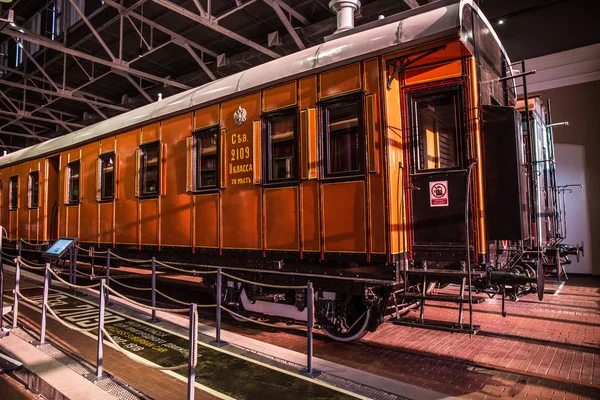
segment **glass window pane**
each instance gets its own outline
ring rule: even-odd
[[[142,175],[142,195],[153,195],[158,194],[159,188],[159,144],[155,144],[157,145],[145,148],[142,152],[142,169],[141,167]]]
[[[417,100],[416,105],[417,122],[419,169],[423,170],[437,169],[459,167],[459,159],[457,139],[458,135],[457,128],[458,130],[456,103],[456,95],[452,93],[446,93]]]
[[[18,178],[19,177],[15,176],[10,178],[9,193],[10,200],[9,205],[10,209],[17,209],[18,205]]]
[[[328,107],[327,111],[328,115],[328,141],[327,145],[328,151],[328,157],[327,172],[330,174],[341,174],[351,172],[360,172],[360,148],[359,121],[358,114],[360,110],[359,103],[359,99],[354,101]]]
[[[269,181],[296,179],[295,156],[295,115],[288,116],[271,120],[268,125],[269,167]]]
[[[114,154],[104,156],[101,160],[100,196],[101,200],[112,200],[114,196]]]
[[[197,169],[196,174],[196,189],[202,189],[216,187],[217,183],[217,168],[218,162],[217,143],[217,130],[212,129],[208,132],[201,133],[196,139],[196,149],[197,153],[196,164]]]
[[[79,201],[80,195],[80,166],[79,162],[69,165],[69,195],[68,197],[69,203],[75,203]]]
[[[39,203],[39,172],[32,172],[29,176],[29,186],[30,190],[29,197],[29,207],[32,208],[38,207]]]

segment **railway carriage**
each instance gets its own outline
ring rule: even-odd
[[[472,289],[495,290],[507,283],[533,286],[537,275],[494,267],[489,254],[500,239],[520,243],[528,239],[527,217],[521,206],[528,201],[527,171],[523,171],[521,118],[515,108],[516,96],[510,61],[488,21],[472,1],[440,1],[330,36],[323,44],[216,81],[0,158],[0,224],[7,227],[10,238],[42,242],[65,236],[78,237],[82,244],[140,257],[146,254],[185,265],[219,265],[239,276],[270,283],[289,284],[313,281],[316,289],[316,320],[329,336],[339,340],[355,340],[387,319],[391,307],[396,318],[415,305],[423,308],[433,284],[459,282],[460,292],[449,300],[461,305],[473,303]],[[307,320],[303,293],[224,282],[226,300],[237,312],[267,314],[293,320]]]

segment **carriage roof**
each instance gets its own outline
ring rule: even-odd
[[[338,36],[332,35],[332,39],[320,45],[305,49],[292,54],[183,92],[86,127],[79,130],[9,154],[0,158],[0,167],[50,154],[148,123],[216,102],[224,98],[235,96],[316,72],[355,60],[412,47],[416,45],[461,34],[463,8],[469,6],[480,16],[498,44],[507,61],[507,55],[488,21],[472,0],[463,0],[459,2],[450,0],[436,2],[377,21]]]

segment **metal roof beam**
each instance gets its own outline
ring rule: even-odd
[[[38,140],[43,141],[41,137],[38,136],[34,130],[29,128],[22,122],[19,122],[15,124],[21,127],[31,136]]]
[[[213,81],[217,79],[215,75],[210,70],[206,64],[195,52],[188,43],[183,43],[183,46],[189,53],[204,71],[210,78]]]
[[[73,95],[74,90],[73,92],[69,93],[64,92],[60,93],[28,85],[5,80],[0,79],[0,85],[8,86],[36,92],[43,94],[71,100],[88,104],[93,104],[101,107],[114,109],[120,111],[131,111],[128,108],[111,104],[107,104],[100,102]]]
[[[300,48],[298,49],[302,50],[306,48],[299,36],[290,22],[285,15],[281,7],[279,2],[275,0],[264,0],[264,2],[270,6],[275,12],[296,44]]]
[[[55,89],[58,92],[62,91],[47,73],[43,67],[36,61],[34,57],[32,57],[30,53],[26,50],[21,41],[15,40],[17,44],[22,50],[29,60],[31,60],[37,68],[48,81]]]
[[[22,111],[18,112],[13,112],[2,110],[0,110],[0,115],[6,115],[6,116],[22,118],[29,119],[36,121],[44,122],[54,124],[58,123],[55,116],[54,119],[42,117],[35,116],[30,112],[26,112]],[[81,128],[85,127],[85,125],[77,123],[66,121],[61,121],[70,126],[77,128]]]
[[[13,37],[21,39],[36,44],[77,57],[110,67],[150,80],[186,90],[191,88],[189,86],[169,79],[163,78],[147,73],[125,66],[118,62],[109,61],[65,46],[57,42],[40,37],[15,31],[5,26],[1,32]]]
[[[217,23],[222,19],[242,9],[251,4],[255,3],[258,0],[251,0],[244,3],[243,3],[226,12],[225,12],[217,17],[213,17],[213,21]]]
[[[415,0],[404,0],[404,2],[407,6],[411,8],[411,9],[419,7],[421,5]]]
[[[148,102],[150,103],[154,102],[152,98],[141,85],[136,82],[129,74],[123,73],[124,74],[120,74],[127,79],[131,84],[133,86],[138,90],[143,97],[145,97]]]
[[[254,42],[230,30],[219,25],[213,21],[208,20],[199,15],[169,1],[165,0],[153,0],[153,2],[159,4],[168,9],[175,12],[204,26],[222,34],[230,38],[248,46],[273,58],[280,58],[281,56],[277,53],[270,50],[265,47]]]
[[[77,5],[74,0],[69,0],[71,5],[76,11],[88,27],[109,56],[113,61],[117,61],[117,59],[104,41],[94,27],[90,22],[86,16]]]
[[[54,121],[59,125],[61,125],[66,131],[70,133],[74,130],[70,128],[65,121],[63,121],[55,116],[50,111],[46,109],[46,110],[42,111],[46,114]]]
[[[304,17],[304,16],[295,10],[290,6],[283,1],[281,0],[273,0],[273,2],[277,3],[279,6],[285,10],[292,16],[302,23],[302,24],[306,26],[310,25],[310,21]]]
[[[32,138],[36,139],[41,142],[44,141],[49,140],[49,138],[42,137],[38,136],[32,136],[31,134],[27,133],[22,133],[7,131],[0,130],[0,134],[4,134],[4,135],[20,137],[28,138]],[[16,148],[22,148],[20,147],[13,147]]]

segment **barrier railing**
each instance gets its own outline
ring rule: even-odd
[[[47,312],[51,314],[56,321],[70,329],[81,332],[89,332],[97,329],[97,341],[96,376],[99,380],[104,377],[103,360],[103,349],[105,336],[115,349],[129,358],[150,368],[161,370],[179,370],[187,367],[187,400],[193,400],[195,393],[195,370],[198,358],[198,316],[196,303],[185,303],[189,307],[180,309],[174,309],[156,308],[156,310],[170,312],[189,312],[189,339],[188,358],[185,364],[168,367],[152,364],[141,358],[132,356],[131,353],[121,347],[105,328],[104,323],[105,319],[106,301],[105,291],[110,291],[116,296],[130,303],[146,308],[155,308],[130,299],[113,289],[106,287],[106,279],[101,279],[99,284],[88,286],[84,286],[72,284],[62,278],[52,270],[49,263],[44,264],[44,289],[41,303],[27,298],[20,291],[21,267],[32,267],[26,263],[19,256],[15,260],[16,267],[15,272],[15,282],[13,304],[13,328],[18,327],[18,313],[19,299],[35,307],[41,307],[40,338],[40,344],[46,344]],[[53,310],[49,304],[48,299],[51,275],[67,286],[74,289],[88,289],[94,287],[99,287],[99,294],[98,325],[86,328],[81,328],[65,321]]]
[[[221,340],[222,320],[222,310],[240,319],[260,325],[280,329],[298,329],[298,326],[284,326],[256,320],[235,312],[223,305],[223,277],[247,284],[277,289],[306,291],[306,308],[307,356],[305,374],[312,376],[316,373],[313,368],[313,333],[315,313],[315,305],[313,284],[309,281],[306,285],[278,285],[252,281],[224,272],[222,267],[218,267],[214,270],[187,270],[156,260],[154,256],[150,259],[133,259],[122,257],[109,250],[102,252],[96,252],[91,248],[87,250],[77,246],[79,250],[86,252],[92,257],[100,253],[106,256],[105,276],[98,284],[88,285],[76,285],[71,278],[78,274],[86,276],[91,280],[96,277],[92,269],[92,274],[84,274],[76,270],[76,266],[69,274],[69,281],[62,278],[50,268],[50,264],[41,265],[30,261],[24,261],[19,255],[15,260],[16,267],[13,324],[16,328],[18,309],[19,279],[21,268],[36,270],[44,270],[45,281],[51,282],[52,276],[71,289],[87,289],[100,288],[101,296],[101,308],[109,304],[109,294],[113,295],[146,310],[150,310],[153,322],[157,322],[156,311],[176,313],[188,312],[189,303],[176,299],[157,289],[157,267],[192,275],[207,275],[216,274],[216,304],[195,304],[194,308],[215,308],[216,325],[214,346],[220,347],[228,343]],[[111,266],[111,259],[117,259],[132,264],[142,264],[146,266],[149,262],[151,269],[151,287],[142,287],[127,285],[110,276]],[[147,305],[131,299],[109,286],[111,282],[127,289],[137,291],[151,291],[151,305]],[[157,307],[157,294],[176,304],[185,305],[187,308],[165,308]],[[99,339],[103,338],[102,327],[99,331]],[[47,310],[57,318],[51,309]]]

